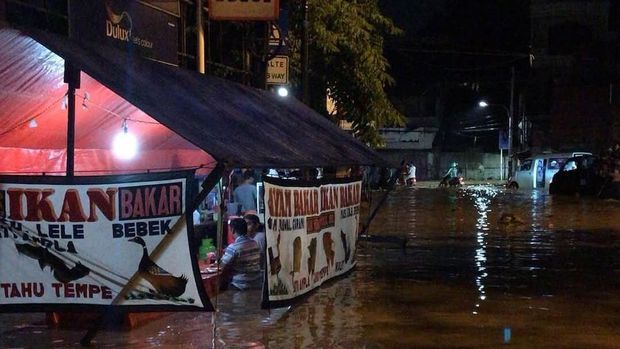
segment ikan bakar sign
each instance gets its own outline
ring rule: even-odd
[[[206,297],[197,270],[195,256],[190,250],[187,224],[187,200],[193,180],[193,171],[121,176],[73,177],[40,177],[0,176],[0,311],[37,311],[55,309],[116,305],[133,307],[137,310],[200,310],[213,308]]]
[[[355,255],[360,218],[361,181],[344,180],[336,183],[316,182],[307,182],[266,178],[264,186],[265,218],[266,224],[268,308],[278,303],[285,303],[312,290],[331,278],[346,273],[356,264]]]

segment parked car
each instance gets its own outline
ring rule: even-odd
[[[507,187],[517,189],[545,189],[549,187],[553,177],[565,163],[570,158],[592,154],[588,152],[573,152],[571,153],[545,153],[534,155],[521,161],[514,174],[507,182]]]
[[[595,156],[589,155],[583,155],[583,156],[568,158],[558,172],[554,175],[549,187],[549,194],[571,194],[594,195],[598,195],[606,179],[598,173],[598,163],[599,159]]]

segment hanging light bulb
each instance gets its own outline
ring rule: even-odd
[[[121,132],[115,136],[112,147],[112,151],[116,157],[122,160],[128,160],[133,158],[137,153],[138,144],[136,137],[132,134],[128,132],[127,119],[123,119],[122,128]]]
[[[62,100],[61,104],[61,108],[62,110],[66,110],[68,107],[68,97],[66,94]]]
[[[82,103],[82,107],[85,111],[86,110],[88,109],[88,105],[85,103],[89,100],[89,96],[88,92],[84,92],[84,94]]]

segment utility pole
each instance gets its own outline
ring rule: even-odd
[[[308,6],[308,2],[311,0],[303,0],[302,4],[303,18],[303,32],[301,54],[302,52],[302,80],[303,96],[302,100],[307,106],[309,103],[309,56],[308,47],[309,35]]]
[[[201,74],[205,74],[205,45],[204,32],[202,10],[202,0],[196,0],[196,16],[197,38],[197,56],[196,54],[197,62],[197,69]]]
[[[514,99],[515,77],[515,70],[514,65],[511,69],[510,97],[509,117],[508,124],[508,154],[509,158],[508,171],[508,177],[512,176],[513,170],[513,130],[514,108]]]

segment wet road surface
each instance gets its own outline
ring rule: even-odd
[[[360,241],[357,268],[346,277],[326,284],[291,309],[259,310],[259,295],[226,292],[219,296],[215,330],[211,313],[176,313],[157,319],[131,331],[105,330],[98,334],[92,345],[102,348],[221,348],[368,348],[620,348],[620,202],[572,197],[553,197],[538,191],[507,191],[491,185],[474,185],[459,189],[411,188],[397,187],[390,195],[368,231],[371,235],[397,237],[386,241]],[[74,348],[85,333],[83,329],[48,329],[43,314],[0,314],[0,348]],[[376,204],[381,193],[375,191],[369,205]]]

